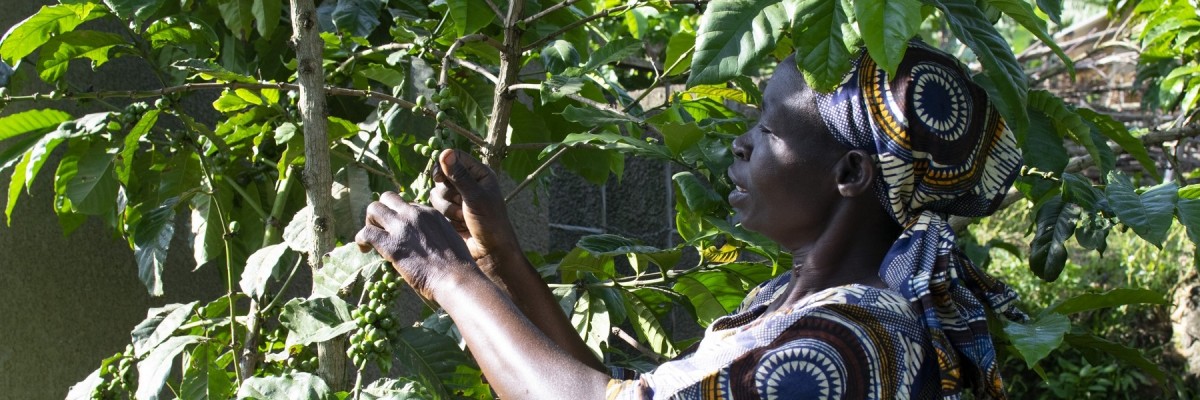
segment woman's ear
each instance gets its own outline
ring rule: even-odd
[[[874,179],[878,171],[872,156],[863,150],[851,150],[842,156],[834,166],[834,170],[839,193],[846,197],[856,197],[865,193],[869,193],[874,183]]]

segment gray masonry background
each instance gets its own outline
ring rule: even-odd
[[[1,397],[17,399],[62,399],[71,386],[97,367],[101,359],[123,349],[130,342],[129,333],[151,307],[195,300],[208,302],[224,293],[224,279],[217,268],[206,267],[194,272],[189,244],[176,237],[164,275],[165,297],[151,298],[137,277],[135,262],[128,244],[95,220],[90,220],[70,236],[64,236],[51,207],[53,169],[48,167],[37,179],[32,196],[23,193],[10,226],[0,225],[0,389]],[[596,187],[564,171],[555,171],[544,191],[534,200],[531,192],[509,210],[527,250],[568,250],[580,236],[596,232],[620,233],[661,247],[671,242],[672,205],[669,182],[671,171],[665,163],[629,159],[623,180]],[[148,71],[135,60],[117,58],[93,75],[86,66],[72,67],[70,77],[79,87],[108,88],[149,88]],[[0,32],[55,1],[0,0]],[[51,107],[63,109],[67,103],[11,104],[0,113],[6,115],[32,108]],[[190,110],[211,110],[206,99],[193,97],[183,105]],[[8,188],[10,170],[0,176],[0,188]],[[397,306],[410,312],[419,306],[411,302]],[[64,109],[76,115],[97,110]],[[0,190],[0,205],[7,199],[7,190]],[[296,282],[295,287],[306,288],[309,282]]]

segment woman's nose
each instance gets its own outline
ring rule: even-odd
[[[747,144],[749,139],[747,138],[748,132],[738,136],[732,143],[732,152],[736,159],[739,159],[744,161],[749,160],[750,152],[750,148]]]

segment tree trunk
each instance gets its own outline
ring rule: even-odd
[[[507,133],[512,104],[515,95],[511,91],[510,86],[517,82],[521,61],[521,36],[522,30],[516,25],[520,22],[525,0],[511,0],[505,23],[503,49],[500,53],[500,72],[498,77],[499,81],[495,89],[492,115],[486,139],[490,147],[484,149],[484,162],[494,169],[499,170],[502,162],[506,155]]]
[[[305,164],[302,176],[307,202],[313,208],[312,219],[309,224],[314,229],[312,252],[308,256],[310,267],[314,273],[322,267],[322,255],[331,251],[335,242],[332,209],[330,158],[328,145],[327,122],[327,112],[322,61],[323,42],[319,35],[314,4],[312,0],[292,0],[290,17],[293,31],[292,42],[297,54],[297,69],[299,89],[299,107],[302,119],[305,148]],[[348,387],[347,360],[345,353],[346,338],[341,337],[318,344],[318,375],[336,391],[344,390]]]

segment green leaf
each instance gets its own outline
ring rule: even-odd
[[[619,255],[631,253],[655,253],[663,251],[653,246],[644,245],[637,241],[617,235],[611,234],[587,235],[579,239],[576,246],[598,256],[611,255]]]
[[[1200,199],[1190,198],[1182,198],[1177,201],[1176,207],[1180,223],[1186,227],[1187,234],[1194,244],[1200,245]]]
[[[394,341],[393,350],[397,360],[408,371],[415,374],[418,381],[433,394],[432,398],[443,399],[450,399],[448,384],[465,381],[459,374],[458,366],[470,366],[474,364],[464,351],[459,348],[457,342],[449,337],[425,328],[415,327],[402,328],[399,340]]]
[[[700,18],[695,51],[687,86],[720,83],[741,75],[750,74],[763,56],[769,54],[786,23],[783,4],[775,0],[715,0],[708,3],[706,11]]]
[[[1105,189],[1105,193],[1112,208],[1121,222],[1131,228],[1141,237],[1151,244],[1160,248],[1166,239],[1167,233],[1172,223],[1176,200],[1177,185],[1173,182],[1156,186],[1139,195],[1135,191],[1133,185],[1128,176],[1113,171],[1109,176],[1109,183]]]
[[[374,66],[357,72],[367,78],[381,83],[389,87],[400,87],[404,84],[406,77],[404,73],[396,69],[383,66]]]
[[[1097,212],[1083,214],[1078,228],[1075,233],[1075,237],[1080,246],[1085,249],[1096,250],[1102,255],[1107,247],[1107,238],[1113,226],[1112,222],[1102,214]]]
[[[712,211],[721,206],[724,200],[698,177],[690,171],[676,173],[671,179],[675,183],[679,194],[681,193],[687,207],[692,213],[705,214]]]
[[[249,38],[250,33],[253,28],[253,15],[252,10],[253,2],[244,0],[218,0],[217,5],[221,15],[221,19],[233,34],[240,40],[245,40]]]
[[[198,302],[192,302],[187,304],[171,304],[158,308],[152,308],[147,311],[147,317],[135,327],[131,333],[135,357],[143,357],[169,338],[173,336],[174,332],[188,320]]]
[[[484,0],[447,0],[446,2],[449,8],[449,14],[450,18],[454,23],[454,28],[458,37],[476,33],[482,28],[490,24],[494,20],[495,15]]]
[[[174,235],[175,205],[179,198],[172,197],[160,205],[144,203],[134,208],[133,214],[141,216],[132,225],[132,243],[136,260],[138,264],[139,277],[152,296],[159,296],[163,295],[162,286],[162,272],[165,265],[171,240]],[[142,210],[142,207],[155,207],[149,210]]]
[[[1096,188],[1088,178],[1076,173],[1068,173],[1063,175],[1063,200],[1080,206],[1086,211],[1097,211],[1101,209],[1101,202],[1106,201],[1103,196],[1103,192]]]
[[[1122,288],[1112,290],[1102,293],[1089,293],[1075,296],[1053,306],[1046,311],[1066,315],[1087,311],[1133,304],[1156,304],[1160,305],[1167,304],[1167,300],[1161,292],[1147,289]]]
[[[983,74],[975,77],[975,81],[987,91],[991,100],[1018,137],[1022,138],[1029,125],[1026,109],[1026,94],[1028,90],[1026,76],[1007,42],[978,8],[973,0],[926,0],[926,2],[940,9],[954,35],[974,52],[984,68]]]
[[[379,15],[383,2],[379,0],[338,0],[332,15],[334,25],[340,31],[347,32],[354,36],[361,37],[366,37],[380,25]]]
[[[305,254],[310,254],[314,252],[315,238],[313,229],[310,225],[313,210],[311,206],[306,206],[297,212],[292,218],[283,233],[284,242],[293,250]]]
[[[542,49],[541,53],[541,58],[546,70],[552,74],[562,74],[567,68],[579,66],[580,61],[580,55],[571,43],[565,40],[555,40]]]
[[[853,2],[858,26],[863,40],[872,59],[886,71],[890,76],[894,76],[907,48],[908,40],[915,36],[923,19],[921,10],[922,4],[917,0],[859,0]]]
[[[251,11],[255,19],[255,26],[257,30],[262,37],[270,37],[281,21],[282,9],[282,0],[253,0]]]
[[[559,74],[552,76],[542,82],[540,92],[543,105],[545,104],[557,101],[569,95],[577,93],[584,88],[584,83],[582,79],[577,77],[571,77]]]
[[[115,157],[106,146],[93,146],[88,151],[77,158],[70,155],[64,158],[57,173],[59,178],[66,182],[65,195],[70,199],[75,210],[85,214],[100,215],[116,209],[116,197],[119,185],[115,177],[113,169],[113,162]]]
[[[303,372],[286,373],[281,376],[258,376],[247,378],[237,392],[237,398],[242,399],[267,400],[292,400],[296,399],[319,400],[331,400],[336,398],[326,383],[318,376]]]
[[[326,341],[355,329],[355,320],[351,317],[348,304],[338,297],[319,297],[310,299],[294,299],[285,304],[279,318],[282,325],[291,331],[292,335],[297,343],[306,345],[310,343]]]
[[[257,83],[255,78],[233,72],[215,63],[209,61],[194,59],[187,59],[174,62],[171,64],[174,68],[199,74],[202,79],[209,80],[214,80],[226,82]]]
[[[162,6],[164,2],[156,0],[103,0],[104,4],[108,6],[118,18],[128,21],[134,21],[137,23],[144,21]]]
[[[362,396],[365,400],[421,400],[430,398],[430,396],[418,382],[412,381],[402,377],[399,379],[383,378],[375,381],[363,389]]]
[[[109,52],[115,47],[128,47],[126,39],[116,34],[92,31],[72,31],[52,37],[41,49],[37,66],[40,78],[44,81],[52,83],[60,80],[66,73],[71,60],[79,58],[86,58],[92,60],[92,69],[98,68],[109,60]]]
[[[1036,215],[1037,230],[1032,242],[1029,262],[1032,271],[1040,278],[1049,282],[1056,280],[1062,271],[1068,255],[1064,242],[1071,237],[1076,228],[1080,213],[1080,208],[1074,204],[1064,202],[1060,196],[1055,196],[1042,203]]]
[[[562,116],[569,121],[579,123],[588,126],[599,126],[611,124],[626,123],[630,122],[639,123],[641,122],[628,115],[607,110],[598,109],[589,107],[577,107],[569,104],[562,113]]]
[[[21,161],[15,167],[9,187],[6,209],[6,218],[7,224],[11,225],[12,214],[22,187],[28,189],[33,187],[33,182],[43,166],[48,155],[65,139],[56,131],[38,139],[22,157]]]
[[[47,42],[52,36],[72,31],[79,25],[85,22],[105,15],[103,8],[99,8],[93,3],[80,3],[78,4],[61,4],[50,6],[43,6],[38,12],[13,26],[0,39],[0,59],[10,65],[16,65],[18,61],[27,56]]]
[[[597,134],[582,133],[569,135],[559,144],[545,148],[540,156],[544,156],[561,146],[571,146],[583,143],[587,143],[604,150],[616,150],[627,154],[656,159],[668,160],[672,159],[670,152],[665,146],[653,144],[643,140],[606,132]],[[603,177],[607,179],[608,171],[606,167],[603,172]],[[589,149],[573,149],[577,150],[591,150]]]
[[[286,244],[280,243],[261,248],[249,256],[239,282],[240,289],[252,298],[259,299],[266,295],[266,287],[271,277],[279,274],[277,270],[280,265],[287,265],[285,255],[288,248]],[[314,291],[314,295],[318,296]]]
[[[694,122],[682,123],[666,122],[662,123],[653,124],[656,129],[662,134],[663,142],[666,146],[676,157],[680,157],[687,151],[696,147],[696,146],[705,135],[703,130]]]
[[[1049,17],[1050,20],[1056,24],[1062,24],[1061,17],[1063,4],[1062,0],[1037,0],[1038,8]]]
[[[127,186],[130,181],[133,166],[133,162],[139,148],[139,143],[142,137],[152,129],[157,123],[161,111],[156,109],[146,112],[130,130],[123,141],[123,147],[118,157],[118,161],[114,167],[118,180],[123,184]]]
[[[1028,367],[1032,368],[1035,364],[1061,345],[1064,336],[1070,328],[1070,321],[1062,314],[1050,313],[1027,324],[1005,321],[1004,331],[1009,337]]]
[[[1070,57],[1064,53],[1047,31],[1046,23],[1035,14],[1033,7],[1025,0],[988,0],[989,5],[998,9],[1018,23],[1035,36],[1055,53],[1066,66],[1071,79],[1075,79],[1075,69],[1074,64]]]
[[[610,63],[617,62],[636,55],[642,50],[643,42],[632,38],[621,38],[609,42],[605,45],[598,48],[592,52],[586,64],[582,67],[582,71],[586,73],[597,69],[602,66]]]
[[[584,341],[596,356],[602,358],[604,346],[611,332],[611,322],[603,300],[594,296],[591,291],[582,291],[577,299],[571,319],[576,331],[582,336]]]
[[[169,46],[176,46],[183,47],[190,46],[194,48],[198,56],[204,56],[212,53],[214,48],[219,45],[219,40],[213,28],[202,20],[183,16],[173,16],[158,20],[150,24],[145,31],[144,36],[154,49],[159,49]]]
[[[157,400],[169,373],[171,372],[173,363],[177,355],[184,351],[186,346],[205,340],[204,336],[180,336],[169,338],[151,352],[142,360],[137,363],[138,376],[137,389],[135,395],[137,399]]]
[[[830,92],[840,84],[845,74],[849,72],[851,65],[851,50],[854,46],[854,40],[847,40],[847,36],[853,36],[853,30],[849,25],[848,16],[840,1],[814,0],[797,0],[790,14],[792,21],[792,38],[796,51],[796,63],[810,87],[823,92]]]
[[[355,243],[350,243],[336,248],[325,256],[323,267],[313,275],[313,296],[334,296],[342,289],[347,287],[353,283],[360,272],[370,267],[374,267],[385,262],[377,253],[373,251],[366,253],[361,252]]]
[[[212,104],[214,109],[220,112],[226,113],[239,111],[253,105],[232,91],[226,90]]]
[[[62,111],[51,109],[38,109],[32,110],[24,111],[5,116],[0,118],[0,141],[6,140],[23,134],[47,131],[58,126],[62,123],[71,119],[71,115]]]
[[[71,386],[65,400],[92,400],[94,391],[100,388],[106,381],[100,375],[100,368],[90,374],[83,380]]]
[[[1084,334],[1068,333],[1065,337],[1065,341],[1070,345],[1077,348],[1086,350],[1091,349],[1103,351],[1113,356],[1119,360],[1129,363],[1136,366],[1151,375],[1159,382],[1166,382],[1168,380],[1164,372],[1157,363],[1147,359],[1140,350],[1128,347],[1119,343],[1115,343],[1091,334]]]
[[[680,31],[671,36],[668,42],[666,50],[666,60],[664,65],[669,68],[665,73],[669,76],[673,76],[681,74],[688,71],[693,58],[696,36],[694,32],[686,31]]]
[[[697,322],[702,326],[706,327],[718,318],[727,315],[737,308],[746,295],[746,291],[740,289],[742,285],[739,278],[726,272],[717,270],[718,271],[700,271],[680,276],[672,289],[685,296],[689,301],[695,311]]]
[[[179,390],[180,400],[205,400],[228,399],[233,393],[234,383],[226,369],[220,361],[222,348],[218,344],[211,342],[205,342],[197,345],[192,352],[185,367]]]
[[[654,352],[667,358],[671,358],[678,354],[678,350],[674,345],[665,329],[658,318],[640,297],[631,292],[622,292],[625,303],[625,308],[629,311],[630,321],[641,342],[647,343]]]
[[[1136,160],[1154,177],[1159,177],[1155,162],[1150,156],[1143,143],[1137,138],[1132,135],[1123,123],[1114,119],[1110,116],[1087,108],[1079,108],[1074,111],[1086,121],[1091,122],[1098,132],[1116,143]]]

